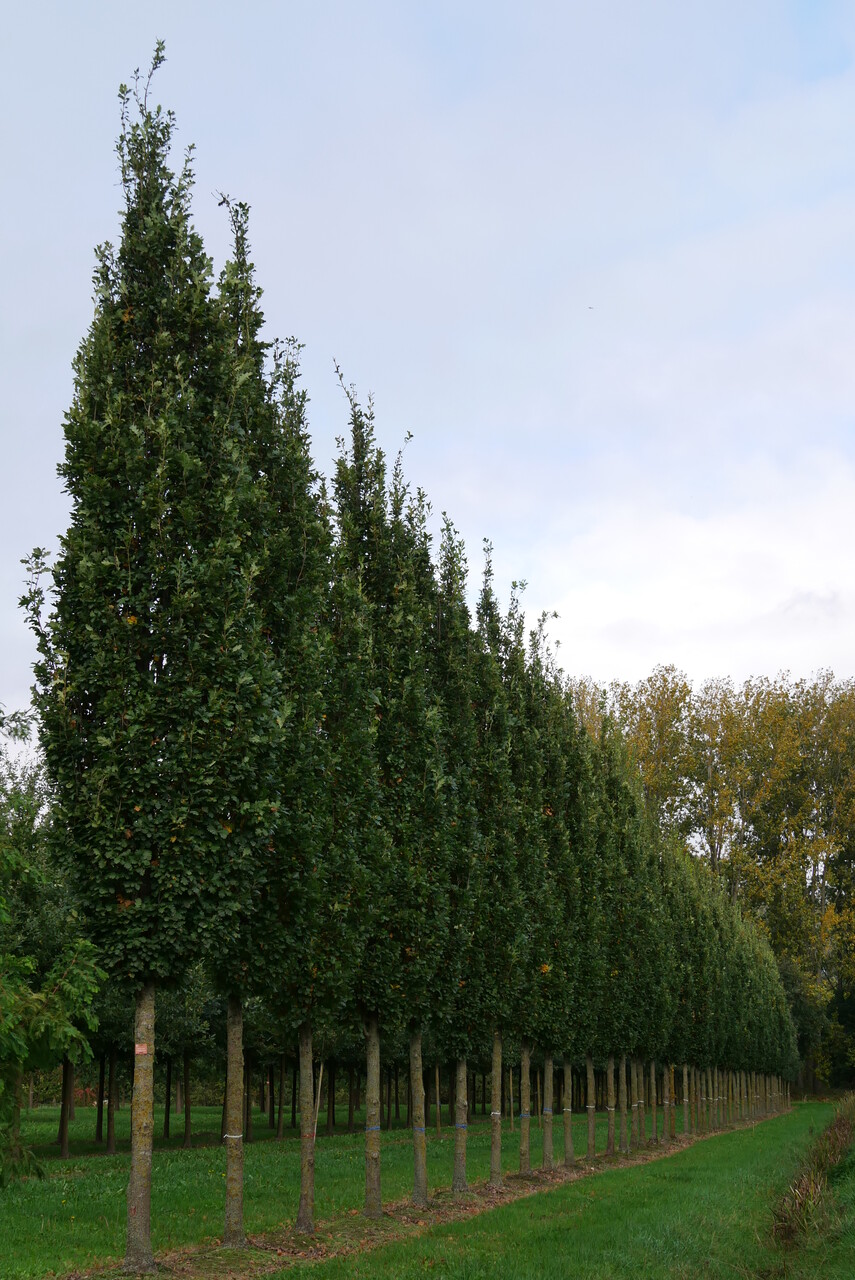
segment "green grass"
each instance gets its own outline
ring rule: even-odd
[[[665,1160],[634,1167],[608,1169],[595,1178],[580,1180],[506,1205],[470,1220],[433,1228],[417,1239],[391,1244],[373,1252],[278,1272],[283,1277],[311,1276],[319,1280],[365,1277],[407,1280],[429,1276],[436,1280],[609,1280],[694,1280],[698,1277],[816,1277],[852,1280],[855,1266],[851,1225],[836,1247],[837,1270],[784,1271],[785,1257],[770,1243],[771,1207],[813,1136],[831,1117],[830,1105],[811,1103],[754,1128],[720,1135]],[[845,1193],[855,1199],[855,1167]]]
[[[117,1118],[118,1155],[109,1158],[93,1143],[94,1111],[80,1107],[70,1129],[71,1159],[60,1161],[54,1145],[60,1109],[44,1106],[24,1117],[23,1134],[44,1161],[47,1178],[14,1184],[0,1195],[0,1277],[4,1280],[31,1280],[121,1258],[124,1245],[130,1111],[119,1111]],[[155,1251],[215,1240],[222,1229],[226,1154],[219,1144],[220,1108],[193,1108],[194,1129],[202,1145],[188,1152],[181,1150],[183,1120],[177,1117],[168,1146],[156,1139],[152,1191],[152,1238]],[[296,1218],[299,1195],[299,1142],[294,1132],[286,1127],[286,1139],[278,1144],[259,1110],[254,1119],[255,1142],[245,1146],[245,1221],[249,1233],[265,1232]],[[321,1122],[316,1153],[316,1218],[325,1219],[362,1205],[364,1189],[363,1133],[349,1135],[340,1128],[334,1138],[324,1136]],[[383,1133],[382,1180],[384,1200],[401,1199],[412,1190],[412,1156],[409,1131],[403,1127]],[[428,1174],[431,1187],[450,1186],[454,1130],[444,1124],[441,1137],[428,1133]],[[468,1171],[471,1180],[489,1176],[489,1121],[477,1115],[469,1132]],[[518,1125],[513,1135],[505,1124],[502,1161],[508,1172],[518,1167]],[[541,1160],[541,1135],[535,1123],[532,1128],[532,1165]],[[577,1152],[583,1149],[585,1121],[582,1116],[573,1128]],[[564,1159],[561,1123],[555,1125],[555,1159]],[[606,1123],[598,1118],[598,1147],[605,1147]],[[162,1131],[162,1111],[156,1113],[155,1134]]]
[[[743,1269],[774,1198],[815,1131],[828,1121],[830,1107],[812,1103],[751,1130],[723,1134],[664,1161],[635,1168],[616,1168],[451,1226],[435,1228],[418,1239],[320,1266],[319,1277],[364,1275],[461,1277],[596,1276],[676,1276],[753,1274]],[[72,1128],[72,1159],[63,1162],[53,1154],[59,1110],[45,1107],[27,1117],[26,1136],[46,1153],[46,1180],[14,1184],[0,1195],[0,1275],[3,1280],[40,1280],[122,1257],[129,1155],[92,1155],[93,1112],[80,1110]],[[152,1222],[154,1251],[214,1241],[219,1236],[223,1216],[225,1156],[219,1142],[219,1108],[198,1108],[193,1124],[211,1136],[212,1145],[181,1152],[181,1127],[168,1148],[158,1142],[153,1169]],[[289,1129],[284,1143],[277,1143],[257,1112],[257,1141],[245,1149],[245,1212],[248,1232],[266,1232],[295,1219],[299,1189],[299,1142]],[[363,1135],[340,1133],[333,1138],[319,1137],[316,1155],[316,1216],[320,1221],[361,1208],[363,1193]],[[412,1157],[408,1131],[403,1128],[383,1134],[383,1195],[388,1202],[406,1197],[411,1189]],[[450,1185],[454,1130],[445,1127],[441,1138],[428,1134],[428,1172],[432,1188]],[[489,1122],[477,1116],[469,1132],[468,1169],[470,1180],[486,1179],[489,1171]],[[509,1173],[517,1168],[519,1129],[513,1135],[504,1125],[503,1164]],[[540,1162],[542,1134],[532,1126],[532,1166]],[[576,1151],[584,1151],[584,1116],[573,1126]],[[128,1111],[118,1114],[120,1141],[127,1142]],[[561,1123],[555,1123],[556,1160],[563,1159]],[[598,1147],[605,1146],[605,1118],[598,1122]]]

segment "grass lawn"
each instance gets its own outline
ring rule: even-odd
[[[767,1256],[769,1208],[811,1138],[831,1117],[829,1105],[807,1104],[762,1125],[703,1141],[671,1158],[636,1167],[610,1167],[595,1178],[578,1180],[463,1221],[432,1227],[415,1238],[310,1267],[319,1280],[334,1276],[508,1277],[753,1275]],[[43,1108],[28,1116],[26,1134],[46,1155],[46,1180],[14,1184],[0,1195],[0,1277],[4,1280],[38,1280],[122,1258],[128,1155],[92,1154],[93,1112],[80,1110],[72,1130],[72,1159],[63,1162],[50,1152],[58,1121],[58,1109]],[[194,1125],[212,1141],[189,1152],[180,1151],[180,1132],[168,1147],[158,1144],[154,1160],[152,1206],[153,1243],[156,1252],[216,1241],[223,1217],[225,1155],[218,1142],[220,1108],[194,1110]],[[295,1219],[299,1188],[299,1142],[289,1129],[284,1143],[276,1143],[259,1112],[256,1117],[257,1141],[245,1149],[245,1214],[249,1233],[271,1232]],[[361,1208],[363,1193],[363,1135],[340,1133],[333,1138],[319,1137],[316,1155],[316,1219],[341,1217]],[[412,1155],[407,1129],[383,1133],[383,1193],[386,1201],[403,1200],[411,1189]],[[431,1188],[450,1186],[454,1130],[445,1127],[441,1138],[429,1133],[428,1168]],[[479,1115],[469,1131],[468,1172],[471,1181],[487,1178],[489,1170],[489,1126]],[[510,1173],[518,1166],[518,1135],[504,1126],[503,1164]],[[540,1163],[540,1130],[532,1127],[532,1165]],[[584,1116],[573,1129],[577,1153],[584,1150]],[[556,1160],[563,1159],[561,1124],[555,1124]],[[119,1136],[126,1139],[129,1112],[119,1113]],[[598,1146],[605,1145],[605,1118],[599,1123]],[[279,1274],[307,1274],[305,1267]]]
[[[694,1280],[698,1277],[791,1277],[795,1280],[851,1280],[855,1273],[855,1158],[849,1158],[851,1173],[844,1190],[850,1198],[849,1226],[833,1247],[814,1241],[812,1255],[789,1260],[770,1244],[771,1207],[813,1136],[831,1119],[832,1107],[814,1102],[750,1129],[727,1133],[699,1143],[667,1159],[638,1166],[605,1170],[598,1176],[566,1184],[459,1223],[434,1227],[416,1239],[393,1243],[375,1251],[274,1273],[280,1277],[312,1276],[322,1280],[357,1277],[448,1280],[616,1280]]]

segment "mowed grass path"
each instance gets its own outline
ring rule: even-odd
[[[793,1280],[852,1280],[855,1270],[852,1228],[842,1228],[834,1239],[812,1239],[810,1253],[788,1259],[770,1242],[771,1208],[812,1139],[831,1118],[832,1106],[813,1102],[751,1128],[723,1133],[664,1159],[636,1166],[608,1168],[598,1175],[565,1184],[461,1222],[434,1227],[420,1237],[390,1244],[375,1251],[277,1272],[277,1276],[340,1280],[363,1277],[402,1280],[429,1276],[436,1280],[567,1280],[694,1280],[699,1277],[789,1277]]]
[[[469,1220],[429,1231],[418,1240],[319,1265],[322,1277],[368,1275],[504,1276],[745,1275],[754,1236],[764,1229],[772,1194],[782,1186],[814,1131],[826,1124],[832,1110],[821,1104],[810,1104],[762,1125],[702,1142],[670,1159],[635,1168],[615,1168]],[[47,1179],[16,1184],[0,1194],[0,1275],[3,1280],[38,1280],[122,1258],[128,1155],[90,1155],[93,1114],[88,1110],[75,1121],[71,1160],[47,1159]],[[170,1147],[155,1152],[152,1205],[153,1243],[156,1251],[212,1242],[219,1236],[223,1212],[225,1155],[218,1144],[181,1152],[179,1135]],[[259,1140],[245,1149],[245,1212],[248,1232],[263,1233],[295,1219],[299,1190],[299,1154],[296,1136],[277,1144],[257,1117]],[[363,1192],[363,1136],[342,1134],[319,1138],[316,1155],[316,1216],[324,1220],[361,1208]],[[407,1129],[383,1133],[383,1194],[387,1202],[407,1197],[412,1185],[412,1153]],[[428,1164],[431,1188],[450,1186],[454,1131],[444,1128],[442,1136],[429,1135]],[[470,1180],[486,1179],[489,1169],[489,1127],[478,1116],[469,1132],[468,1169]],[[29,1116],[29,1137],[48,1142],[56,1135],[57,1111],[45,1108]],[[517,1169],[519,1135],[504,1127],[503,1162],[508,1173]],[[199,1109],[194,1119],[212,1138],[219,1133],[219,1109]],[[532,1164],[540,1163],[540,1130],[532,1126]],[[577,1151],[584,1149],[582,1116],[573,1132]],[[560,1124],[556,1124],[556,1159],[563,1158]],[[605,1143],[605,1120],[599,1125],[598,1146]]]

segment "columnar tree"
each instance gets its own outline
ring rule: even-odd
[[[191,222],[192,165],[189,151],[178,174],[169,167],[175,117],[149,105],[150,79],[121,90],[122,128],[117,148],[124,199],[120,244],[97,249],[94,319],[75,361],[75,397],[65,420],[66,456],[59,469],[71,502],[71,521],[53,566],[49,612],[41,584],[47,561],[36,553],[28,605],[40,645],[35,691],[44,753],[55,801],[56,855],[69,859],[103,963],[136,989],[135,1070],[126,1264],[137,1272],[153,1270],[150,1221],[155,983],[175,981],[212,935],[223,937],[252,900],[254,855],[263,841],[267,770],[258,758],[276,744],[279,680],[265,645],[255,599],[254,482],[243,423],[236,420],[234,344],[224,307],[212,288],[210,262]],[[151,72],[164,60],[158,44]]]

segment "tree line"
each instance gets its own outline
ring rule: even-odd
[[[151,1271],[150,1206],[156,1008],[203,959],[206,979],[226,1003],[224,1140],[227,1156],[224,1244],[243,1244],[244,1014],[259,1001],[287,1044],[299,1043],[301,1186],[298,1228],[314,1229],[314,1038],[359,1027],[365,1054],[365,1213],[381,1214],[381,1049],[407,1043],[416,1204],[426,1203],[425,1051],[454,1065],[456,1195],[465,1192],[470,1062],[491,1063],[492,1176],[499,1180],[504,1045],[520,1054],[520,1168],[528,1167],[532,1052],[543,1064],[541,1114],[550,1136],[557,1060],[569,1130],[572,1066],[584,1069],[589,1123],[593,1127],[595,1068],[604,1072],[612,1147],[617,1103],[624,1122],[642,1094],[642,1062],[667,1107],[682,1079],[685,1095],[748,1104],[748,1076],[779,1099],[797,1064],[794,1028],[771,947],[675,830],[651,810],[619,717],[604,711],[592,733],[548,643],[548,617],[528,628],[518,587],[504,609],[494,589],[489,546],[475,610],[470,609],[466,550],[448,517],[435,547],[428,498],[376,444],[373,408],[342,382],[349,423],[329,485],[313,464],[297,344],[266,342],[244,204],[222,200],[232,228],[232,257],[217,279],[191,218],[192,152],[172,171],[173,115],[149,104],[151,77],[164,58],[159,44],[149,76],[121,89],[122,125],[117,150],[124,198],[120,242],[97,249],[94,320],[78,352],[60,472],[71,500],[71,521],[54,559],[35,551],[24,603],[39,646],[34,697],[47,790],[37,820],[48,866],[64,867],[80,930],[69,971],[88,975],[56,1024],[81,1031],[103,974],[112,997],[134,1001],[132,1131],[126,1266]],[[6,1051],[4,1099],[16,1095],[30,1063],[22,1015],[17,1049]],[[0,980],[27,990],[26,972],[3,963]],[[72,1058],[74,1042],[53,1046]]]
[[[618,721],[643,787],[647,809],[660,827],[685,843],[708,865],[728,896],[765,933],[776,955],[796,1027],[805,1088],[811,1088],[816,1078],[839,1087],[852,1083],[855,1060],[855,919],[853,900],[855,860],[855,684],[823,670],[810,678],[795,678],[783,672],[773,679],[755,677],[738,684],[726,678],[708,679],[695,687],[676,667],[661,666],[636,685],[616,682],[604,690],[584,681],[574,681],[577,711],[595,733],[604,712]]]

